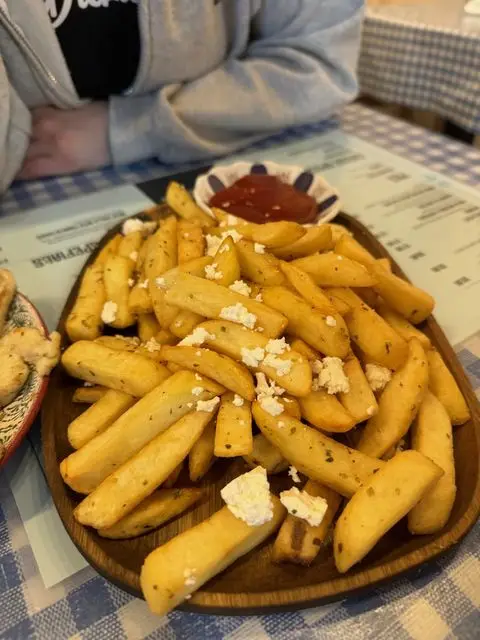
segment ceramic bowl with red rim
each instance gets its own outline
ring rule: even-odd
[[[212,215],[211,206],[216,206],[230,213],[254,221],[256,216],[248,216],[248,206],[255,206],[254,198],[259,195],[255,188],[255,183],[272,181],[276,178],[285,185],[290,185],[305,200],[311,200],[313,205],[312,214],[308,218],[309,223],[318,224],[330,221],[339,213],[341,206],[338,192],[321,176],[299,166],[280,164],[269,160],[261,163],[239,162],[228,165],[215,165],[205,174],[199,176],[194,184],[193,195],[197,203],[203,210]],[[247,183],[254,188],[250,190],[253,195],[250,202],[248,197],[243,197],[242,206],[247,215],[242,215],[233,201],[238,194],[237,185]],[[280,214],[277,218],[274,214],[271,219],[288,219],[295,220],[295,214],[291,215],[287,204],[285,217]],[[278,208],[284,204],[281,200],[274,209]],[[244,191],[249,192],[248,187]]]
[[[0,467],[10,458],[27,434],[38,413],[48,385],[48,377],[41,377],[33,368],[25,384],[17,396],[11,403],[0,409],[0,455],[3,454],[0,460]],[[11,304],[4,333],[7,333],[15,328],[30,327],[38,329],[44,336],[49,334],[42,318],[34,306],[24,295],[17,293]]]

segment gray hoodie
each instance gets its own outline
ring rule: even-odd
[[[363,0],[138,0],[141,38],[141,59],[135,83],[124,95],[112,97],[109,102],[110,149],[112,161],[118,165],[153,156],[166,163],[200,159],[226,154],[284,127],[320,120],[355,96],[357,88],[355,70],[359,46]],[[0,0],[0,192],[8,187],[21,165],[29,140],[31,124],[29,109],[43,105],[52,105],[66,110],[82,106],[72,81],[43,0]],[[79,0],[57,0],[57,7],[69,2]]]

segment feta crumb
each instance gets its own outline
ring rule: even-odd
[[[191,599],[192,595],[191,594],[187,594],[186,596],[185,594],[185,600],[187,600]]]
[[[268,381],[266,376],[262,373],[257,373],[256,376],[257,386],[256,384],[255,390],[259,399],[263,397],[270,396],[280,396],[285,393],[285,389],[276,385],[274,381]]]
[[[221,271],[217,271],[218,267],[218,263],[213,263],[213,264],[205,266],[205,275],[207,279],[212,280],[219,280],[223,278],[223,274]]]
[[[129,258],[134,262],[137,262],[138,257],[138,253],[137,251],[133,251],[129,254]]]
[[[201,377],[198,373],[195,373],[195,379],[199,381],[203,380],[202,379],[202,375]]]
[[[345,374],[343,368],[343,363],[341,359],[337,357],[326,357],[321,361],[315,360],[312,367],[314,372],[318,374],[318,378],[314,382],[313,388],[317,390],[321,387],[325,388],[329,394],[344,393],[348,393],[350,389],[350,385],[349,380]]]
[[[219,250],[219,254],[221,254],[226,253],[230,251],[230,246],[227,244],[220,249]]]
[[[227,237],[231,237],[234,243],[236,243],[244,237],[238,232],[234,229],[230,229],[222,234],[222,241]]]
[[[185,568],[184,572],[184,576],[185,580],[184,582],[185,586],[193,586],[196,584],[197,580],[194,574],[196,573],[196,569]]]
[[[195,403],[190,402],[188,404],[187,402],[187,407],[192,408],[193,408],[194,404]]]
[[[255,297],[254,299],[259,302],[263,302],[263,298],[261,293],[258,293]]]
[[[370,386],[373,391],[378,391],[383,390],[387,383],[391,380],[392,374],[389,369],[379,365],[370,363],[366,365],[365,370],[367,381],[369,382]]]
[[[276,370],[277,375],[281,377],[290,373],[293,364],[292,360],[288,359],[283,359],[276,356],[270,353],[271,354],[267,354],[263,361],[264,365],[272,368]]]
[[[302,481],[301,480],[298,474],[298,470],[292,465],[289,467],[288,474],[292,479],[294,483],[299,483]]]
[[[266,471],[263,467],[257,466],[256,468],[236,478],[226,485],[220,492],[222,498],[234,516],[244,521],[250,526],[259,526],[269,521],[273,518],[273,506],[271,498],[269,484]]]
[[[122,226],[122,234],[125,236],[131,233],[139,231],[143,231],[144,227],[144,222],[138,218],[132,218],[125,221]]]
[[[161,346],[154,337],[151,337],[144,345],[147,350],[151,353],[157,352],[161,350]]]
[[[85,381],[83,385],[85,387],[91,387],[95,386],[94,383],[89,382]]]
[[[128,285],[130,288],[134,286],[135,282],[136,281],[132,278],[129,278],[127,282],[128,282]]]
[[[217,406],[220,402],[220,397],[216,396],[210,400],[205,401],[199,400],[196,404],[196,410],[198,411],[213,412]]]
[[[368,416],[373,416],[375,412],[375,408],[373,405],[368,407],[366,412]]]
[[[104,305],[102,310],[101,317],[102,321],[107,324],[113,323],[115,321],[117,312],[118,310],[118,306],[115,302],[111,301],[107,301]]]
[[[227,222],[228,226],[234,226],[240,223],[240,221],[235,215],[231,214],[227,214]]]
[[[234,305],[222,308],[219,315],[221,319],[229,320],[242,325],[250,329],[254,329],[257,319],[257,318],[254,314],[250,313],[246,307],[239,302]]]
[[[206,340],[215,340],[215,335],[207,332],[204,328],[200,327],[196,327],[191,334],[188,335],[179,342],[177,346],[199,346],[203,345]]]
[[[287,343],[285,337],[278,339],[270,339],[267,344],[265,349],[267,353],[277,355],[281,355],[287,351],[290,351],[291,349],[290,345]]]
[[[214,236],[208,233],[205,237],[207,242],[207,255],[214,257],[217,252],[224,239],[230,236],[235,243],[242,239],[244,237],[235,230],[236,229],[231,229],[222,233],[220,236]]]
[[[192,394],[196,396],[198,396],[202,394],[205,389],[203,387],[199,386],[192,388]]]
[[[244,400],[240,395],[236,394],[235,394],[233,399],[232,404],[237,407],[240,407],[244,405]]]
[[[144,280],[144,281],[138,284],[138,287],[141,289],[147,289],[149,284],[149,280],[147,279]]]
[[[262,327],[258,327],[254,330],[257,332],[262,333],[264,332],[264,328]]]
[[[264,254],[265,252],[265,245],[258,243],[255,242],[254,245],[254,251],[259,254]]]
[[[336,319],[332,316],[328,315],[325,319],[327,326],[331,327],[335,327],[337,324]]]
[[[318,526],[322,521],[328,508],[328,503],[324,498],[311,496],[305,491],[299,491],[298,487],[293,487],[288,490],[280,493],[280,500],[290,514],[305,520],[312,526]]]
[[[241,351],[242,362],[246,365],[254,368],[258,367],[265,357],[265,353],[264,348],[258,347],[251,349],[246,348],[242,346]]]
[[[229,286],[229,289],[244,296],[249,297],[250,293],[251,293],[251,289],[248,285],[248,284],[241,280],[236,280],[233,284]]]
[[[268,413],[273,416],[277,416],[281,414],[284,410],[283,404],[276,399],[275,397],[271,396],[260,397],[258,401],[261,407]]]
[[[164,277],[158,277],[155,279],[155,283],[157,287],[162,288],[166,285],[166,282]]]

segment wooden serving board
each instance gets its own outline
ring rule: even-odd
[[[456,356],[434,318],[429,318],[423,328],[450,368],[468,403],[472,417],[468,423],[454,429],[454,440],[458,490],[454,507],[448,524],[437,535],[411,536],[404,521],[393,528],[364,560],[345,575],[340,575],[335,569],[331,545],[322,548],[313,565],[307,568],[294,565],[276,565],[270,560],[271,540],[247,555],[205,585],[183,606],[184,610],[224,614],[241,614],[277,610],[296,609],[343,597],[362,588],[375,585],[408,571],[433,558],[459,542],[474,524],[480,514],[480,411],[476,397]],[[206,500],[161,529],[133,540],[118,541],[103,539],[92,529],[83,526],[74,521],[73,510],[81,498],[62,482],[58,464],[72,451],[67,439],[67,426],[84,408],[72,403],[72,395],[78,384],[58,366],[53,372],[42,414],[42,435],[46,474],[54,502],[68,534],[85,558],[99,573],[118,586],[140,597],[139,572],[144,559],[149,552],[179,533],[202,521],[222,506],[220,490],[229,480],[247,469],[241,459],[232,462],[218,460],[201,484],[206,490]],[[340,214],[336,220],[351,230],[358,241],[376,256],[390,258],[394,272],[405,277],[386,251],[362,224],[347,215]],[[64,324],[76,296],[81,274],[67,301],[59,325],[64,347],[68,344]],[[276,492],[292,484],[286,477],[270,476],[272,489]],[[184,473],[177,482],[177,486],[190,486],[188,474]],[[99,249],[120,227],[108,233],[100,244]]]

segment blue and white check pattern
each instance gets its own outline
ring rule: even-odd
[[[298,612],[249,617],[218,617],[174,612],[160,620],[149,613],[144,602],[130,597],[87,568],[49,590],[44,589],[16,504],[4,476],[0,474],[0,640],[23,640],[27,638],[42,640],[61,640],[69,638],[84,640],[190,639],[195,640],[309,640],[315,638],[326,640],[475,640],[480,637],[480,522],[460,545],[435,562],[419,569],[416,573],[369,592],[362,596],[349,598],[342,602]],[[343,114],[341,125],[343,129],[427,166],[475,185],[480,184],[480,153],[467,147],[358,106],[351,106]],[[148,179],[166,172],[164,168],[152,161],[128,168],[95,172],[83,175],[15,186],[0,204],[0,210],[12,212],[128,182]],[[480,333],[456,348],[476,392],[480,395]],[[275,138],[277,143],[337,126],[333,121]]]
[[[363,93],[383,101],[435,113],[474,134],[480,134],[480,35],[457,29],[448,29],[412,21],[404,21],[380,15],[373,9],[368,11],[365,19],[359,67],[360,86]],[[432,1],[432,12],[436,10]]]

